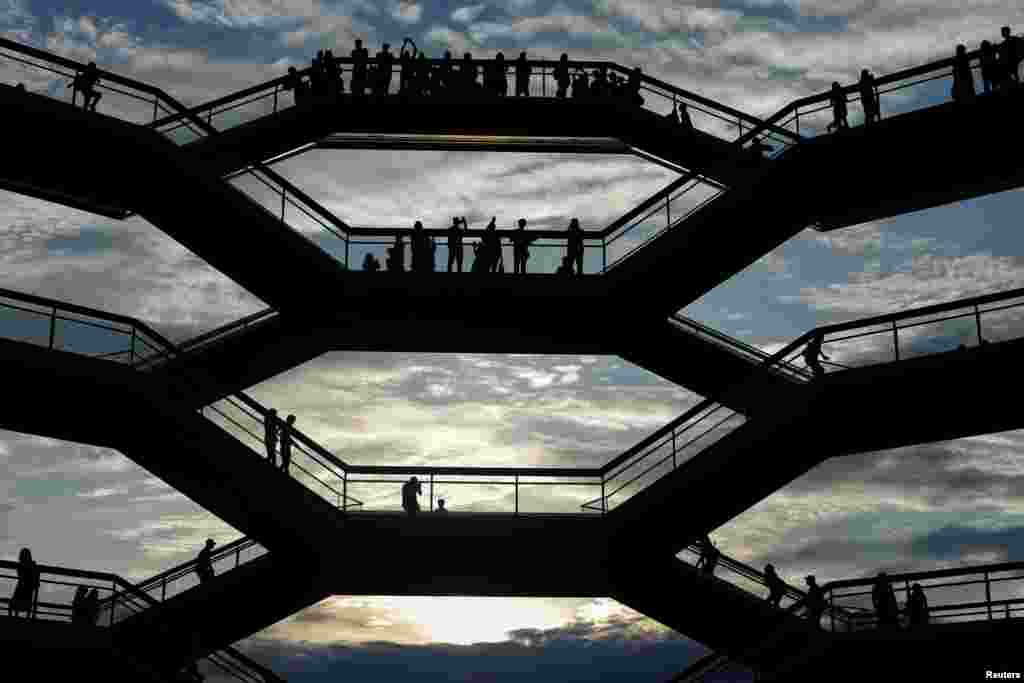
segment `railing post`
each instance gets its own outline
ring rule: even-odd
[[[676,456],[677,452],[676,439],[676,429],[677,428],[673,427],[672,432],[672,453],[673,471],[677,466],[677,461]]]
[[[429,486],[430,490],[430,511],[433,512],[434,510],[434,474],[433,471],[430,475],[430,482]]]
[[[607,241],[603,237],[602,242],[602,272],[607,272]]]
[[[135,352],[136,330],[134,326],[132,328],[131,340],[130,353],[130,363],[133,364],[135,357]]]
[[[283,225],[285,222],[285,190],[282,186],[281,193],[281,221]]]
[[[993,619],[992,618],[991,591],[988,569],[984,573],[985,585],[986,601],[987,615],[989,620]]]
[[[666,195],[666,228],[670,227],[671,223],[670,198],[670,195]]]
[[[115,609],[117,598],[117,587],[116,582],[112,582],[112,590],[111,601],[110,614],[108,622],[108,626],[112,626],[114,622],[114,617]]]
[[[239,566],[240,562],[240,556],[241,548],[237,546],[235,553],[236,560],[235,567],[236,568]]]
[[[900,356],[898,342],[898,328],[895,319],[892,323],[893,334],[894,344],[894,351],[895,361],[900,361]]]
[[[979,306],[976,303],[974,307],[975,312],[976,330],[978,345],[981,346],[983,339],[980,312]]]
[[[829,602],[830,630],[835,633],[835,613],[834,596],[834,592],[830,590],[829,593]]]
[[[161,582],[161,597],[160,602],[164,602],[166,599],[167,579],[168,578],[164,577]]]
[[[347,470],[343,472],[342,510],[347,511]]]
[[[517,515],[519,514],[519,508],[518,504],[519,496],[519,476],[518,474],[515,475],[514,492],[514,498],[515,502],[514,507],[514,514]]]
[[[604,478],[602,475],[601,488],[602,511],[602,515],[606,515],[607,513],[608,502],[605,494],[606,492],[606,483]]]
[[[347,269],[349,260],[349,252],[350,240],[346,232],[345,241],[345,259],[344,263]]]
[[[55,333],[56,307],[54,307],[51,313],[49,333],[49,345],[48,347],[51,351],[54,347]]]
[[[274,91],[273,109],[273,113],[277,114],[276,113],[278,109],[278,98],[279,86],[275,86]]]

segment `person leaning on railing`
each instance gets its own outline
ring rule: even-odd
[[[19,554],[17,573],[17,581],[14,592],[8,602],[8,616],[19,616],[19,612],[25,612],[25,618],[33,618],[35,610],[35,600],[40,584],[40,572],[38,566],[34,561],[29,548],[22,548]]]
[[[810,575],[804,578],[808,586],[807,594],[805,600],[805,604],[808,614],[809,622],[817,629],[820,625],[820,621],[825,609],[825,601],[824,594],[821,588],[817,583],[814,575]]]
[[[772,606],[779,608],[780,604],[785,592],[786,585],[777,574],[773,564],[766,564],[764,571],[765,583],[769,590],[769,595],[766,600]]]

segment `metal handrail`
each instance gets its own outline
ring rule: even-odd
[[[983,578],[971,581],[963,581],[925,585],[926,589],[944,588],[971,585],[986,585],[986,593],[990,595],[989,585],[998,581],[1024,580],[1024,575],[994,579],[989,575],[1001,572],[1024,572],[1024,562],[1007,562],[992,564],[961,567],[939,570],[916,571],[890,575],[887,578],[890,585],[935,579],[981,574]],[[873,611],[834,605],[837,590],[846,588],[869,587],[875,585],[876,577],[838,580],[825,583],[821,587],[827,606],[836,610],[836,614],[845,614],[850,626],[860,621],[870,626],[876,620]],[[992,608],[1002,608],[1008,615],[1011,606],[1024,605],[1024,598],[989,599],[983,600],[928,606],[928,614],[947,612],[949,617],[986,615],[991,620],[997,612]],[[737,658],[718,653],[711,653],[689,667],[682,673],[670,680],[674,683],[694,682],[730,663]],[[844,597],[869,595],[870,591],[852,593],[839,596]],[[835,630],[834,620],[831,630]]]
[[[700,403],[601,467],[584,469],[560,468],[500,468],[397,466],[356,466],[345,463],[299,430],[295,434],[296,447],[343,482],[341,492],[312,475],[315,480],[338,498],[339,507],[359,506],[362,502],[347,495],[345,485],[350,475],[402,475],[422,474],[432,476],[458,475],[475,476],[594,478],[597,485],[603,485],[653,454],[652,446],[660,446],[703,422],[703,418],[691,423],[681,432],[674,431],[703,411],[710,412],[718,404],[710,399]],[[734,346],[739,352],[762,358],[757,368],[769,368],[786,363],[786,359],[815,336],[882,324],[896,324],[900,320],[972,307],[977,317],[1003,308],[981,308],[986,305],[1024,296],[1024,287],[901,312],[815,328],[769,356],[693,321],[685,323],[727,345]],[[99,320],[107,320],[124,325],[126,329],[108,328],[125,335],[132,334],[132,340],[168,357],[181,357],[180,349],[148,325],[136,319],[0,288],[0,296],[48,309],[44,311],[25,310],[51,319],[51,348],[53,344],[52,326],[58,311],[65,311]],[[247,412],[247,416],[260,422],[267,410],[241,392],[233,399],[235,407]],[[607,512],[606,506],[595,508],[594,503],[607,499],[608,489],[603,489],[604,496],[582,505],[583,509]],[[274,315],[267,309],[248,318],[256,320]],[[217,335],[224,336],[246,322],[228,326]],[[262,436],[238,424],[253,438],[261,441]],[[74,322],[89,324],[89,321],[65,318]],[[674,318],[678,323],[686,319]],[[789,366],[798,373],[803,371]],[[927,324],[932,321],[914,323]]]
[[[669,92],[675,99],[695,103],[714,111],[723,121],[745,123],[751,126],[759,126],[763,122],[759,118],[661,80],[642,73],[640,80],[642,86],[653,87]],[[199,119],[204,114],[210,116],[217,110],[241,101],[250,102],[253,95],[279,91],[289,80],[289,75],[284,75],[191,108],[188,113]],[[604,61],[573,61],[569,63],[569,69],[603,69],[629,77],[633,71],[616,63]],[[527,60],[533,75],[547,76],[547,69],[553,69],[560,64],[557,60]],[[424,60],[431,68],[448,64],[458,68],[465,62],[461,59],[448,62],[444,59],[433,58]],[[178,122],[184,115],[180,112],[152,122],[152,127],[159,127]],[[469,63],[476,68],[494,65],[495,59],[472,59]],[[334,60],[342,69],[355,63],[352,57],[335,56]],[[793,139],[797,136],[790,131],[780,128],[772,132]],[[311,74],[313,67],[307,67],[296,72],[299,78]],[[393,73],[401,73],[401,65],[396,57],[392,69]],[[506,68],[510,71],[514,68],[515,62],[506,62]],[[372,57],[365,62],[369,67],[376,64]]]
[[[185,353],[190,353],[200,346],[205,346],[214,341],[234,333],[238,329],[250,327],[257,322],[261,322],[265,319],[278,315],[278,311],[271,308],[267,308],[213,329],[189,339],[179,344],[179,349]]]
[[[735,142],[742,145],[776,124],[787,115],[795,113],[800,107],[829,102],[832,95],[831,90],[795,100],[785,106],[743,135]],[[951,57],[895,72],[875,79],[876,90],[886,85],[917,76],[952,67],[955,63],[955,57]],[[859,84],[842,87],[842,94],[846,96],[859,93]],[[981,53],[980,49],[966,53],[969,62],[980,60]],[[889,92],[898,88],[885,91]]]
[[[216,133],[216,129],[192,114],[188,108],[160,88],[152,85],[105,70],[97,69],[96,73],[102,81],[109,81],[153,96],[165,105],[165,109],[176,113],[172,115],[179,119],[185,119],[208,133]],[[86,64],[11,40],[0,37],[0,47],[78,72],[83,72],[88,68]]]
[[[41,584],[53,584],[67,587],[80,586],[100,589],[111,594],[97,604],[97,616],[109,610],[109,617],[106,621],[108,628],[114,624],[115,607],[122,606],[136,613],[147,608],[157,606],[161,603],[139,587],[116,574],[37,564]],[[231,647],[225,647],[207,657],[213,665],[242,680],[275,682],[283,680],[269,669],[255,662],[242,653]],[[58,613],[70,612],[73,605],[40,601],[37,594],[32,596],[32,616],[42,607],[46,616],[54,616]],[[18,571],[19,562],[0,560],[0,570]],[[67,579],[64,581],[43,579],[44,574]],[[2,598],[0,602],[7,603],[10,598]],[[82,580],[89,582],[83,585]],[[98,619],[97,626],[101,623]]]
[[[153,586],[173,580],[187,574],[194,572],[198,563],[198,559],[192,559],[156,574],[135,584],[136,588],[144,592],[149,590]],[[211,554],[210,561],[214,563],[221,559],[258,545],[256,541],[248,537],[242,537],[227,544],[220,546]]]

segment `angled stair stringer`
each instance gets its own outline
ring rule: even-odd
[[[656,621],[715,650],[736,658],[752,668],[759,668],[789,652],[802,650],[816,634],[807,629],[806,620],[769,606],[764,600],[721,579],[705,576],[691,566],[673,557],[663,559],[648,555],[633,554],[613,560],[611,573],[613,588],[612,598]],[[771,643],[764,643],[766,633],[775,635]]]
[[[114,635],[123,646],[161,670],[177,671],[187,663],[206,656],[254,634],[330,596],[330,587],[336,584],[324,567],[308,558],[285,553],[259,557],[118,623],[113,627]]]
[[[607,518],[611,542],[623,552],[675,554],[704,534],[720,526],[822,461],[822,450],[798,439],[790,446],[780,450],[777,436],[798,428],[820,393],[820,388],[810,384],[787,401],[768,408],[609,512]]]

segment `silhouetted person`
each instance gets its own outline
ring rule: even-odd
[[[919,583],[915,583],[911,588],[906,607],[908,619],[908,626],[913,627],[922,626],[927,624],[929,620],[928,603],[922,587]]]
[[[198,554],[195,561],[195,572],[199,578],[200,582],[206,582],[213,578],[215,574],[212,564],[212,553],[215,546],[213,539],[207,539],[203,548]]]
[[[353,62],[351,84],[351,90],[353,95],[360,96],[364,94],[367,84],[367,69],[369,57],[368,50],[362,46],[362,40],[358,39],[355,42],[355,48],[352,50],[351,55]]]
[[[576,269],[576,275],[583,275],[583,232],[580,226],[577,218],[572,218],[567,230],[568,234],[567,243],[567,255],[575,265]]]
[[[953,74],[952,99],[956,102],[962,104],[972,102],[975,97],[975,91],[973,77],[965,45],[958,45],[954,59]]]
[[[720,558],[720,552],[713,544],[709,536],[705,534],[700,541],[701,550],[697,564],[697,568],[703,573],[709,575],[713,575]]]
[[[442,88],[449,91],[456,87],[454,76],[453,60],[450,50],[446,50],[439,71],[439,83]]]
[[[574,76],[572,84],[572,95],[573,99],[585,99],[590,96],[589,77],[588,73],[582,69],[577,69]]]
[[[299,78],[297,70],[294,66],[288,68],[287,74],[281,87],[286,91],[292,91],[294,94],[294,104],[299,105],[303,101],[299,91],[300,76]]]
[[[98,69],[95,62],[90,62],[83,71],[79,72],[74,78],[72,82],[72,87],[75,93],[81,93],[83,100],[83,109],[87,111],[96,111],[96,106],[102,95],[96,89],[99,79]]]
[[[678,127],[680,122],[677,105],[674,102],[671,111],[663,116],[664,119],[674,126]]]
[[[276,409],[270,409],[264,417],[264,439],[268,462],[275,467],[277,460],[276,456],[279,431],[279,422]]]
[[[381,50],[376,56],[376,65],[375,90],[377,95],[384,96],[388,94],[390,85],[392,78],[392,70],[394,62],[394,56],[389,52],[390,46],[388,43],[384,43]]]
[[[859,92],[864,113],[864,117],[865,125],[870,125],[880,119],[880,112],[874,77],[867,69],[863,69],[859,83]]]
[[[803,351],[802,355],[805,365],[813,372],[815,379],[826,373],[818,358],[830,359],[822,350],[823,336],[819,334],[812,337]]]
[[[531,72],[531,68],[527,60],[526,52],[522,52],[515,63],[515,94],[517,97],[524,96],[529,96],[529,83]]]
[[[425,272],[433,269],[428,266],[428,260],[432,259],[431,246],[430,242],[424,231],[423,226],[421,221],[415,221],[413,229],[413,233],[410,241],[412,254],[411,270],[414,272]]]
[[[644,103],[644,99],[640,93],[642,81],[642,71],[640,67],[635,67],[630,75],[628,85],[628,93],[630,101],[637,106],[642,106]]]
[[[895,629],[899,627],[898,616],[898,603],[893,589],[885,572],[880,572],[877,576],[872,589],[872,601],[878,620],[879,628],[886,629]]]
[[[476,92],[477,86],[477,67],[472,62],[472,55],[467,51],[464,55],[460,71],[460,79],[462,84],[462,88],[467,94]]]
[[[32,618],[34,610],[35,597],[39,586],[40,578],[38,566],[34,561],[29,548],[22,548],[19,554],[17,573],[17,582],[13,593],[8,603],[8,616],[19,616],[19,612],[24,612],[26,618]]]
[[[481,250],[486,268],[485,272],[498,272],[500,268],[503,273],[503,265],[501,256],[501,242],[496,230],[496,217],[493,217],[486,227],[484,235],[482,239]]]
[[[573,272],[572,259],[568,256],[563,256],[560,266],[556,270],[556,275],[565,276],[572,276]]]
[[[337,60],[334,56],[332,50],[328,49],[325,53],[323,69],[325,78],[327,95],[333,97],[343,93],[344,87],[341,68]]]
[[[404,272],[405,268],[404,264],[405,260],[405,246],[402,235],[400,234],[396,236],[393,246],[387,249],[386,266],[386,270],[390,272]]]
[[[474,259],[471,269],[471,273],[480,273],[487,272],[488,265],[486,261],[485,254],[482,244],[482,241],[477,241],[472,243]]]
[[[97,588],[92,588],[83,598],[81,606],[81,623],[92,626],[97,625],[100,614],[100,605],[99,592]]]
[[[818,628],[820,625],[820,621],[825,609],[825,601],[824,594],[813,575],[810,575],[805,578],[808,588],[805,600],[805,604],[807,608],[808,618],[813,627]]]
[[[830,100],[832,108],[834,120],[826,129],[829,133],[834,129],[839,130],[844,129],[848,129],[848,112],[846,96],[838,82],[833,82],[831,89]]]
[[[566,98],[570,83],[570,77],[568,65],[568,55],[563,53],[553,71],[554,79],[556,83],[556,97],[561,98]]]
[[[527,221],[521,218],[518,222],[518,228],[511,239],[513,245],[514,271],[515,274],[525,274],[527,262],[530,256],[528,246],[534,239],[527,235],[525,229]]]
[[[765,581],[769,590],[768,603],[777,608],[779,607],[785,591],[785,584],[777,574],[772,564],[767,564],[764,571]]]
[[[595,71],[593,79],[590,87],[591,95],[596,98],[606,97],[609,93],[609,88],[608,73],[606,67],[601,67]]]
[[[1010,26],[1005,26],[1000,29],[1003,40],[999,46],[999,60],[1003,70],[1006,85],[1016,85],[1020,83],[1019,70],[1019,65],[1024,55],[1024,50],[1021,46],[1021,39],[1011,34]]]
[[[445,503],[445,499],[439,497],[438,502],[438,506],[436,510],[437,513],[446,514],[450,511],[446,507]]]
[[[416,74],[417,66],[415,61],[418,54],[418,50],[414,42],[409,38],[405,38],[400,48],[399,60],[400,64],[400,77],[399,92],[406,95],[415,94],[417,82]],[[406,49],[406,44],[411,45],[411,50]]]
[[[296,418],[295,414],[290,414],[281,426],[280,437],[281,470],[285,473],[289,473],[294,437],[293,428]]]
[[[508,91],[507,70],[503,53],[499,52],[496,56],[492,66],[492,81],[490,89],[497,97],[505,97]]]
[[[422,493],[422,486],[417,477],[413,475],[410,480],[403,484],[402,489],[402,507],[409,516],[414,516],[419,512],[420,508],[417,496]]]
[[[364,259],[362,267],[364,271],[372,272],[376,272],[380,270],[380,262],[374,255],[367,253]]]
[[[689,133],[694,132],[694,127],[686,103],[679,103],[679,111],[678,116],[680,128]]]
[[[326,80],[324,70],[324,51],[320,50],[311,62],[310,74],[311,94],[318,98],[323,97],[326,93]]]
[[[420,52],[416,62],[414,94],[418,96],[437,95],[444,89],[441,84],[442,76],[439,70],[432,68],[424,53]]]
[[[464,216],[461,220],[457,217],[453,217],[452,225],[448,229],[448,253],[449,251],[447,271],[452,272],[453,263],[457,265],[458,272],[462,273],[464,256],[463,243],[463,238],[466,227],[466,220]]]
[[[72,623],[81,623],[83,619],[83,611],[84,601],[88,592],[88,588],[85,586],[78,586],[71,604],[71,619]]]
[[[980,51],[980,68],[983,86],[983,92],[987,94],[991,93],[998,84],[1000,80],[999,69],[999,65],[995,48],[990,41],[986,40],[981,42]]]

